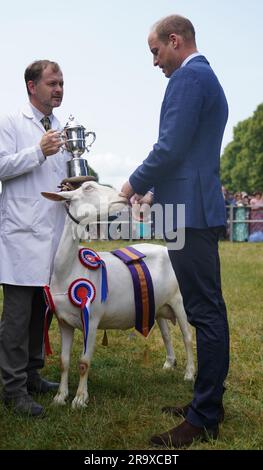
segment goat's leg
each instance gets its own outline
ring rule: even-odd
[[[176,365],[176,360],[171,338],[168,322],[165,318],[160,318],[160,316],[157,320],[166,350],[166,360],[163,366],[164,369],[174,369]]]
[[[83,408],[87,406],[88,400],[88,387],[87,383],[88,379],[88,375],[95,344],[96,334],[98,324],[96,319],[96,322],[91,319],[89,323],[89,329],[86,354],[84,354],[84,349],[80,359],[79,364],[80,379],[76,395],[72,403],[72,408]]]
[[[185,347],[187,359],[186,372],[185,370],[184,380],[192,381],[194,380],[195,368],[193,354],[192,331],[187,319],[186,313],[184,308],[183,303],[182,297],[179,291],[169,303],[174,312],[183,336],[183,339]]]
[[[54,399],[54,403],[58,405],[66,405],[66,399],[68,396],[68,379],[70,360],[71,351],[74,333],[74,328],[64,323],[59,322],[60,331],[61,335],[61,376],[60,385],[57,393]]]

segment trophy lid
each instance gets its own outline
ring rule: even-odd
[[[75,116],[71,115],[70,114],[69,119],[64,128],[64,129],[77,128],[81,128],[85,129],[85,127],[78,122],[74,117]]]

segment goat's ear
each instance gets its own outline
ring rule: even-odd
[[[41,192],[41,195],[44,197],[53,201],[62,201],[73,198],[72,197],[72,195],[70,191],[65,191],[57,193],[53,192]]]

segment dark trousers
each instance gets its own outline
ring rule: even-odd
[[[218,423],[219,409],[224,391],[224,381],[227,375],[229,366],[229,333],[226,308],[221,289],[220,261],[218,251],[218,241],[221,229],[217,227],[206,229],[186,229],[185,238],[185,245],[182,250],[174,251],[169,251],[169,256],[179,284],[189,323],[196,328],[197,357],[198,369],[194,387],[194,397],[186,419],[193,425],[210,427]]]
[[[26,385],[28,377],[32,377],[37,373],[37,369],[43,368],[44,364],[44,323],[46,307],[42,287],[19,286],[4,284],[3,289],[4,298],[3,305],[3,312],[0,327],[0,367],[2,375],[3,391],[5,397],[15,397],[27,393],[27,389]]]

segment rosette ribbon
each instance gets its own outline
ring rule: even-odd
[[[46,355],[50,355],[53,353],[52,352],[49,339],[48,326],[48,319],[49,315],[53,315],[55,312],[55,307],[49,286],[44,286],[43,288],[45,301],[46,303],[46,307],[44,323],[44,341],[45,351]]]
[[[82,264],[87,268],[95,270],[101,267],[101,274],[102,272],[101,281],[101,302],[105,302],[107,298],[108,292],[107,270],[105,262],[100,257],[96,251],[92,250],[89,248],[81,248],[79,251],[79,259]]]
[[[89,328],[90,306],[94,300],[96,296],[96,289],[92,282],[84,278],[79,278],[71,283],[68,289],[68,293],[69,299],[73,305],[81,308],[81,317],[83,329],[84,341],[84,353],[86,353],[87,347]]]

